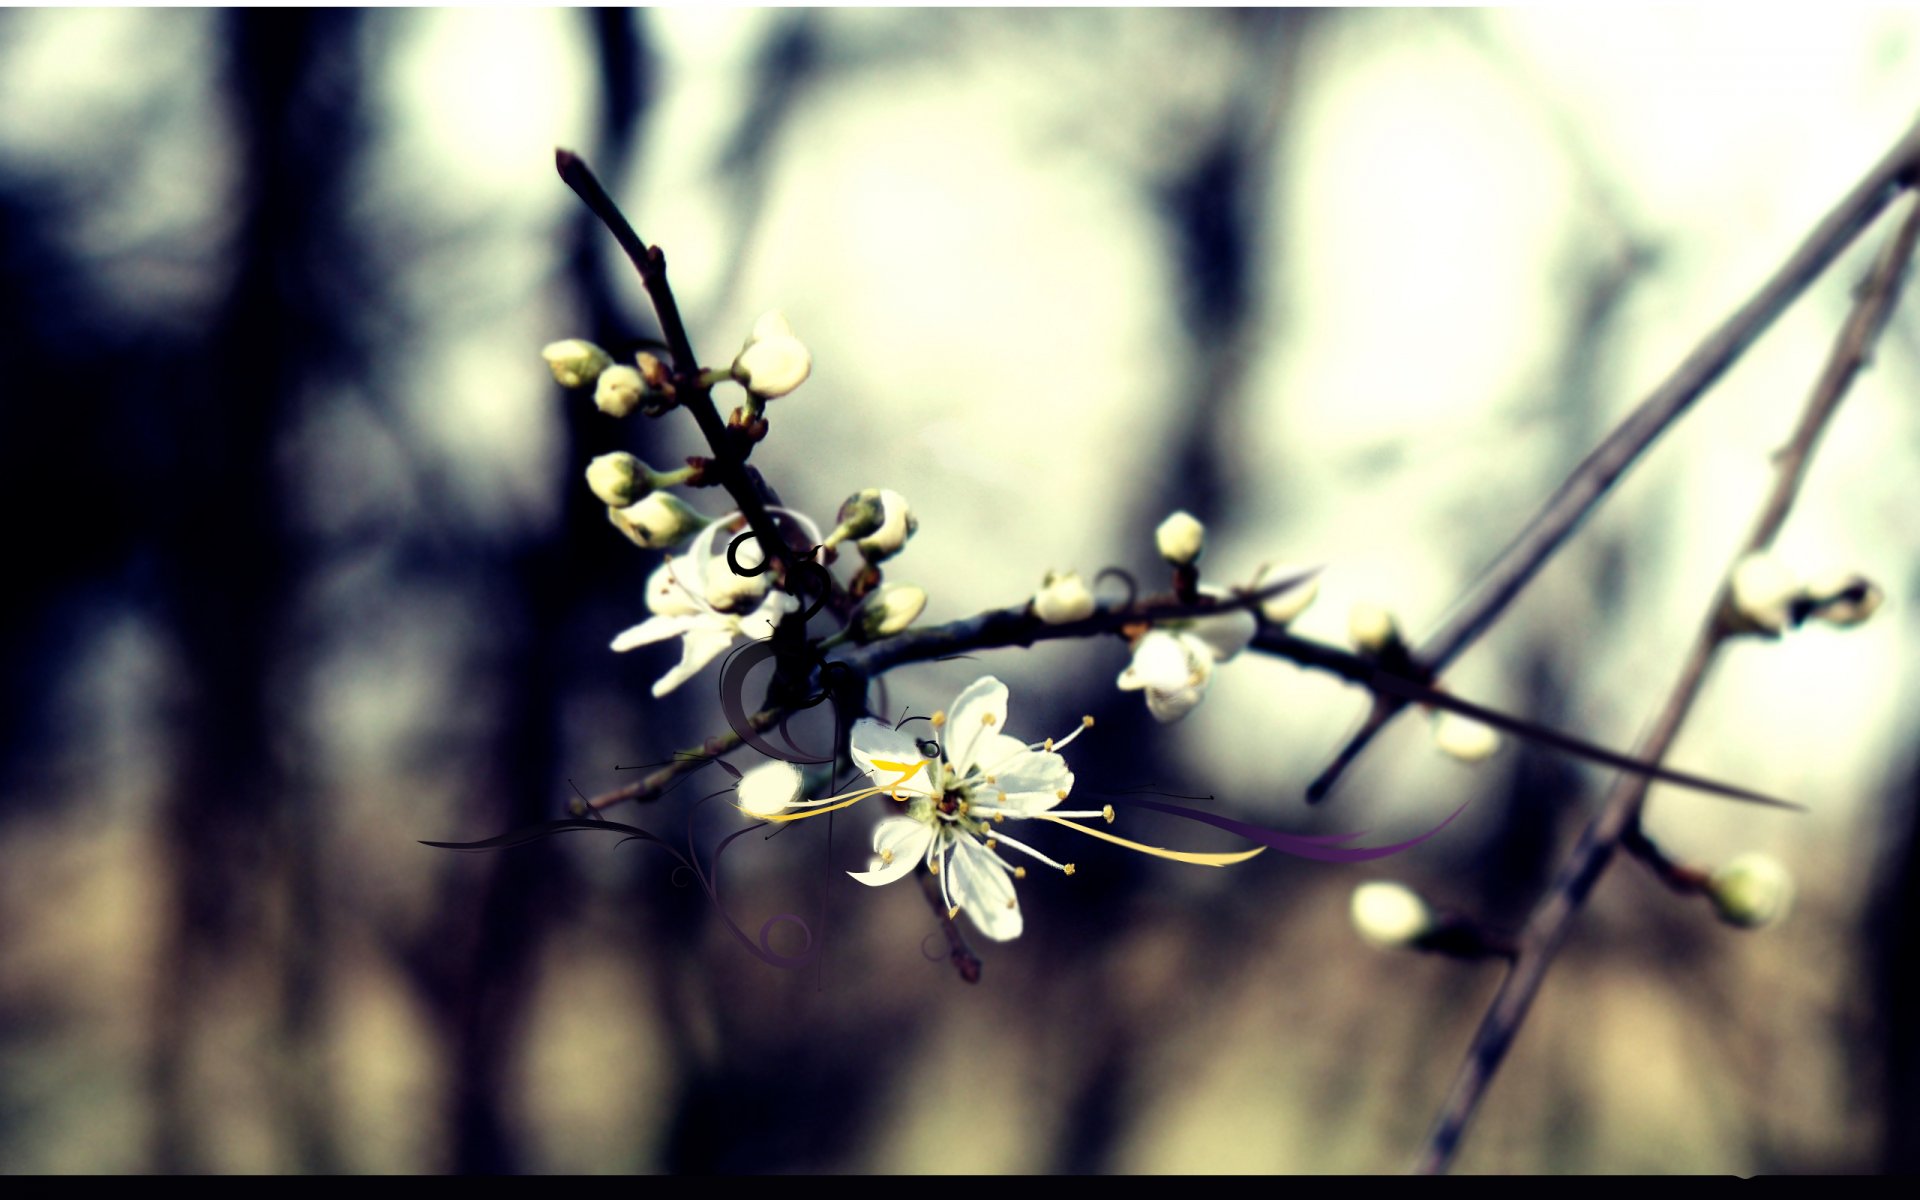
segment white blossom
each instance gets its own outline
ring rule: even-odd
[[[875,856],[869,869],[849,875],[873,887],[902,879],[922,862],[938,877],[949,912],[964,912],[985,937],[1001,942],[1018,936],[1024,926],[1013,884],[1026,870],[1005,861],[1002,846],[1071,875],[1073,869],[1005,833],[1006,824],[1030,818],[1112,818],[1112,811],[1059,812],[1075,780],[1059,750],[1082,731],[1031,747],[1003,733],[1009,692],[999,680],[985,676],[962,690],[941,729],[942,741],[916,741],[915,733],[865,718],[851,732],[851,756],[877,788],[905,806],[904,815],[886,817],[875,827],[872,843]]]
[[[725,541],[716,546],[716,535],[734,536],[732,526],[736,513],[713,523],[695,539],[689,553],[667,558],[648,580],[646,602],[652,617],[616,636],[611,647],[617,653],[677,637],[683,640],[682,661],[652,685],[655,697],[668,694],[743,637],[759,639],[769,638],[782,617],[799,609],[799,600],[784,592],[770,590],[765,576],[742,576],[732,570],[724,554]],[[735,555],[744,568],[758,565],[757,546],[748,540]],[[818,539],[818,529],[798,514],[774,510],[799,522],[811,542]],[[764,595],[758,606],[745,614],[730,608],[755,595]]]
[[[1257,631],[1257,622],[1250,611],[1236,610],[1212,616],[1167,622],[1143,635],[1135,646],[1132,660],[1117,681],[1121,690],[1144,690],[1151,714],[1165,724],[1180,719],[1200,703],[1211,684],[1216,665],[1232,658],[1247,646]],[[1222,596],[1218,592],[1203,590],[1204,594]]]

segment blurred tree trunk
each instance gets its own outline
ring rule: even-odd
[[[163,393],[150,382],[146,402],[171,406],[174,485],[150,499],[162,507],[163,611],[178,645],[182,673],[176,759],[162,823],[174,905],[155,998],[153,1166],[163,1171],[196,1172],[232,1167],[221,1122],[239,1114],[211,1110],[205,1094],[231,1086],[228,1073],[265,1075],[240,1086],[269,1098],[278,1170],[327,1171],[338,1167],[322,1047],[324,941],[318,895],[320,843],[309,781],[297,775],[291,697],[303,673],[287,621],[301,562],[275,467],[277,451],[310,392],[351,369],[340,282],[349,256],[337,218],[352,160],[359,81],[356,13],[334,10],[235,10],[222,17],[234,138],[236,232],[230,247],[233,283],[194,368]],[[252,1016],[268,1049],[258,1060],[211,1041],[216,1025]]]

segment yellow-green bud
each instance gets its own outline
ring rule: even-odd
[[[900,551],[917,530],[918,522],[911,512],[904,495],[889,489],[879,489],[879,499],[882,515],[881,523],[867,535],[858,538],[855,545],[868,562],[877,564],[891,558]]]
[[[1205,531],[1203,523],[1183,510],[1172,514],[1157,527],[1155,534],[1156,546],[1163,559],[1176,566],[1188,566],[1197,560],[1204,547]]]
[[[644,379],[636,368],[624,365],[612,365],[602,371],[596,385],[595,404],[601,411],[617,418],[624,418],[640,405],[645,394]]]
[[[1353,891],[1350,906],[1350,916],[1356,931],[1370,944],[1383,949],[1405,947],[1432,931],[1436,924],[1434,915],[1425,900],[1405,885],[1393,882],[1378,881],[1362,884]]]
[[[595,496],[611,508],[624,509],[637,503],[653,491],[652,470],[629,452],[620,451],[598,456],[591,461],[586,471],[586,479]]]
[[[1032,603],[1034,613],[1045,623],[1052,625],[1072,623],[1086,618],[1095,611],[1095,600],[1078,572],[1049,572]]]
[[[580,339],[568,339],[548,344],[541,352],[556,380],[562,387],[577,388],[594,382],[605,369],[612,365],[612,358],[608,353],[593,343]]]
[[[669,551],[678,547],[707,525],[707,519],[668,490],[656,490],[629,507],[609,509],[609,520],[627,537],[643,548]]]
[[[860,640],[867,641],[895,635],[904,631],[919,617],[927,602],[927,594],[915,585],[887,583],[867,596],[856,613],[855,624]]]
[[[1790,908],[1793,892],[1792,877],[1779,862],[1765,854],[1749,854],[1738,857],[1712,873],[1707,886],[1708,894],[1721,920],[1741,928],[1757,928],[1771,924],[1782,918]]]

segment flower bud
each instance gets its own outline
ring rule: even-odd
[[[611,508],[626,508],[639,502],[654,490],[651,469],[632,454],[622,451],[598,456],[591,461],[586,471],[586,479],[595,496]]]
[[[811,368],[811,353],[794,335],[784,316],[777,312],[769,312],[758,320],[731,368],[731,375],[751,392],[763,398],[776,398],[790,393],[808,378]]]
[[[1433,737],[1436,747],[1449,756],[1466,763],[1477,763],[1491,756],[1499,748],[1500,740],[1495,730],[1484,724],[1448,710],[1442,710],[1436,717],[1433,727]]]
[[[1156,546],[1162,557],[1174,566],[1186,566],[1195,562],[1203,550],[1205,533],[1204,524],[1183,510],[1174,513],[1164,520],[1155,531]]]
[[[609,508],[609,520],[624,534],[638,545],[648,549],[669,550],[679,547],[708,523],[706,518],[669,491],[656,490],[634,505],[623,508]]]
[[[855,546],[869,563],[880,563],[892,557],[900,551],[918,528],[917,519],[913,516],[904,495],[889,489],[880,489],[879,496],[882,518],[880,525],[869,534],[858,539]]]
[[[1396,882],[1376,881],[1359,885],[1352,895],[1350,909],[1351,920],[1356,930],[1365,941],[1379,948],[1388,949],[1408,946],[1434,929],[1434,915],[1425,900],[1410,888]]]
[[[665,392],[671,390],[671,376],[667,367],[657,356],[645,351],[636,353],[636,367],[646,387],[654,391]]]
[[[1811,608],[1811,616],[1832,625],[1844,627],[1860,624],[1872,616],[1884,602],[1884,592],[1873,582],[1854,572],[1836,572],[1822,577],[1806,588],[1806,598]]]
[[[1707,892],[1722,921],[1743,928],[1757,928],[1771,924],[1782,918],[1790,907],[1793,893],[1792,877],[1778,861],[1764,854],[1748,854],[1737,858],[1713,872],[1708,881]]]
[[[1731,577],[1729,624],[1737,631],[1779,636],[1793,619],[1795,602],[1803,598],[1805,589],[1797,576],[1778,557],[1765,553],[1748,554],[1737,564]]]
[[[1268,623],[1284,626],[1300,615],[1318,596],[1320,584],[1317,575],[1280,594],[1261,602],[1258,610]],[[1267,586],[1270,580],[1277,581],[1295,572],[1292,568],[1263,568],[1256,578],[1251,590],[1258,591]]]
[[[797,766],[783,761],[773,760],[746,771],[735,785],[738,806],[752,817],[770,817],[779,814],[801,796],[802,774]]]
[[[595,404],[603,412],[617,418],[624,418],[640,405],[645,391],[643,378],[636,368],[624,365],[614,365],[606,368],[599,375],[595,393]]]
[[[836,528],[828,535],[823,544],[826,549],[833,549],[846,540],[864,538],[876,532],[885,521],[885,513],[881,489],[867,488],[848,497],[838,511]]]
[[[1349,615],[1349,635],[1351,643],[1362,653],[1376,656],[1384,653],[1393,645],[1402,639],[1395,619],[1385,609],[1373,604],[1364,602],[1353,605]]]
[[[855,624],[860,640],[867,641],[896,635],[906,630],[923,611],[928,598],[923,589],[913,585],[887,583],[868,595],[855,615]]]
[[[1085,619],[1095,611],[1095,603],[1091,592],[1077,572],[1049,572],[1032,603],[1033,612],[1045,623],[1052,625],[1066,624]]]
[[[541,352],[556,380],[562,387],[573,388],[581,387],[596,380],[603,371],[612,364],[611,356],[595,344],[579,339],[568,339],[548,344]]]

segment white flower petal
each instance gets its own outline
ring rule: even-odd
[[[1258,621],[1250,611],[1239,610],[1197,619],[1181,636],[1195,640],[1207,650],[1216,661],[1223,662],[1229,660],[1246,648],[1257,631]]]
[[[998,941],[1012,940],[1022,932],[1023,922],[1009,870],[990,850],[970,836],[958,837],[948,865],[950,876],[948,882],[953,900],[986,938]]]
[[[701,622],[699,617],[690,615],[655,616],[618,634],[611,644],[611,649],[617,653],[680,636]]]
[[[1203,685],[1178,689],[1148,689],[1147,701],[1150,712],[1160,723],[1169,723],[1179,720],[1200,704],[1206,690]]]
[[[727,649],[734,639],[730,630],[708,626],[692,628],[684,634],[682,661],[653,685],[652,694],[657,698],[670,693]]]
[[[1154,629],[1147,633],[1136,646],[1131,664],[1121,675],[1118,686],[1123,690],[1154,689],[1164,691],[1187,686],[1194,671],[1191,653],[1174,634]]]
[[[987,676],[979,679],[962,691],[953,703],[944,732],[945,757],[963,777],[978,762],[981,747],[992,744],[983,742],[982,733],[1003,734],[1007,712],[1008,688],[995,677]]]
[[[929,769],[933,764],[924,758],[914,733],[894,728],[869,718],[863,718],[854,725],[850,740],[850,753],[857,767],[868,775],[873,785],[899,791],[904,795],[932,795],[934,784]],[[903,781],[902,770],[876,766],[877,760],[921,765]]]
[[[777,625],[784,616],[799,609],[801,604],[795,596],[782,592],[771,592],[753,612],[739,619],[738,624],[742,635],[754,640],[764,640],[772,636]]]
[[[646,588],[646,601],[649,611],[662,616],[676,616],[697,614],[707,611],[687,583],[694,574],[683,569],[685,559],[669,557],[650,575]]]
[[[995,772],[995,782],[988,790],[988,796],[1008,810],[1010,816],[1023,817],[1050,810],[1064,799],[1062,793],[1070,793],[1075,778],[1060,753],[1027,750]],[[996,792],[1005,792],[1005,800],[999,800]]]
[[[876,826],[873,837],[875,857],[869,871],[848,873],[852,878],[869,886],[880,886],[897,880],[910,873],[932,846],[935,831],[931,825],[908,817],[898,816],[885,819]]]

